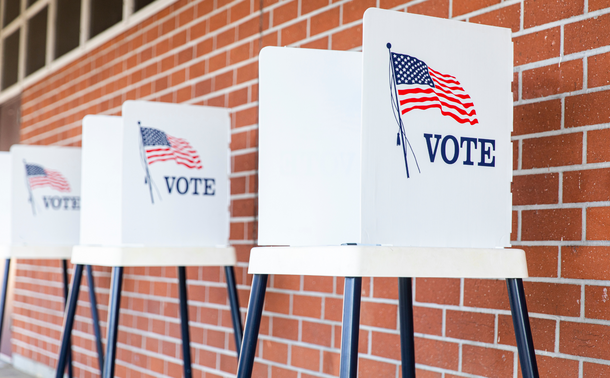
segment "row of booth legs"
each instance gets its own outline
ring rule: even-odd
[[[242,326],[233,266],[225,266],[225,272],[238,360],[237,378],[250,378],[252,374],[265,297],[268,275],[259,273],[253,278],[245,328],[242,342]],[[123,267],[113,267],[108,324],[108,332],[105,362],[95,294],[92,267],[86,265],[89,291],[89,297],[99,365],[103,378],[114,378],[123,273]],[[345,277],[340,368],[340,378],[357,378],[358,346],[362,277]],[[507,288],[523,378],[539,378],[522,279],[507,279]],[[402,372],[403,378],[415,378],[415,355],[413,317],[412,288],[411,278],[398,278],[400,335]],[[71,347],[71,337],[84,266],[75,264],[72,287],[68,294],[68,284],[67,261],[63,260],[63,277],[66,308],[61,346],[55,378],[62,378],[67,364],[68,376],[72,378]],[[179,302],[182,340],[184,378],[192,378],[189,325],[188,320],[188,303],[185,267],[178,267]],[[2,283],[2,290],[0,294],[0,336],[2,331],[9,279],[10,259],[7,258]]]

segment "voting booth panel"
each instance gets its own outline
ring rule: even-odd
[[[510,246],[512,157],[510,134],[512,127],[512,44],[509,30],[370,8],[365,15],[363,53],[265,47],[261,53],[260,70],[259,244],[264,245],[314,246],[350,243],[393,246],[473,248],[499,248]],[[405,38],[439,26],[441,21],[444,33],[427,33],[425,38]],[[294,70],[300,73],[299,91],[292,91]],[[467,50],[460,50],[464,40],[469,40]]]
[[[0,152],[0,175],[3,179],[0,179],[0,245],[6,245],[10,244],[11,238],[11,185],[12,181],[11,172],[11,156],[9,152]]]
[[[81,245],[176,247],[223,246],[228,245],[229,225],[229,161],[230,123],[228,109],[138,101],[126,101],[123,106],[122,117],[88,116],[83,120],[83,147],[85,151],[83,165],[83,204]]]
[[[11,147],[12,160],[11,207],[11,245],[16,246],[70,246],[78,244],[79,238],[80,216],[81,148],[71,147],[15,145]]]

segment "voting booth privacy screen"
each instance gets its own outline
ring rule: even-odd
[[[11,190],[9,198],[10,206],[10,245],[46,245],[66,246],[78,244],[79,239],[81,187],[81,149],[73,147],[14,145],[10,151]],[[6,208],[6,188],[3,183],[0,192],[3,196],[1,207]],[[1,169],[7,167],[6,160],[2,158]]]
[[[511,30],[370,8],[365,12],[363,53],[355,53],[266,47],[260,54],[260,150],[259,245],[333,245],[345,243],[398,246],[499,248],[510,246],[512,158],[510,135],[512,128],[512,47]],[[292,91],[294,71],[299,71],[299,91]]]
[[[229,226],[229,160],[230,122],[228,109],[141,101],[128,101],[123,104],[122,117],[86,116],[83,121],[83,204],[81,245],[129,246],[223,246],[228,244]]]
[[[0,245],[9,245],[11,241],[11,185],[12,181],[11,172],[12,169],[11,164],[11,156],[9,152],[0,152],[0,176],[2,177],[0,180]]]

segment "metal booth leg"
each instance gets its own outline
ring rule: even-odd
[[[64,304],[66,310],[67,304],[69,291],[68,268],[68,263],[66,259],[62,259],[63,273],[63,277],[64,299]],[[68,340],[68,354],[67,358],[68,370],[68,377],[73,378],[72,354],[71,347],[71,342],[69,337]],[[78,286],[80,289],[80,281]],[[76,300],[78,297],[76,295]],[[82,269],[81,274],[82,276]]]
[[[413,314],[412,287],[412,279],[409,277],[398,277],[399,301],[399,311],[400,333],[401,351],[402,373],[402,378],[415,378],[415,356],[414,337]]]
[[[116,350],[118,331],[122,283],[123,277],[123,267],[113,267],[109,313],[107,336],[107,343],[106,358],[102,378],[114,378],[114,372],[116,356]]]
[[[238,363],[237,378],[250,378],[252,375],[253,367],[259,332],[262,315],[268,275],[264,274],[255,274],[253,279],[244,332],[244,336]]]
[[[535,353],[524,292],[522,279],[506,279],[513,322],[516,338],[519,356],[523,378],[539,378]]]
[[[103,375],[104,355],[100,328],[99,321],[99,316],[97,307],[97,303],[95,293],[95,287],[92,266],[87,264],[86,268],[87,272],[87,279],[89,291],[89,295],[91,311],[91,314],[96,342],[96,347],[98,355],[98,362],[100,371]]]
[[[7,258],[5,261],[5,269],[2,284],[1,294],[0,301],[0,339],[1,341],[3,327],[4,323],[4,318],[7,299],[8,283],[9,279],[10,265],[11,259]]]
[[[345,277],[344,294],[342,332],[340,366],[340,378],[357,378],[358,349],[359,331],[360,311],[361,297],[362,277]]]
[[[234,335],[238,360],[239,360],[242,342],[243,331],[240,313],[240,309],[239,300],[236,287],[236,283],[235,279],[234,270],[232,266],[224,266],[227,284],[227,288],[230,305],[233,328],[234,328]]]
[[[190,339],[188,313],[188,303],[186,281],[186,269],[182,266],[178,266],[178,279],[179,301],[181,324],[182,343],[183,355],[183,360],[184,378],[192,378],[192,370],[190,346]]]
[[[59,378],[63,377],[66,366],[70,357],[71,349],[71,333],[73,329],[75,315],[82,277],[83,265],[76,264],[74,269],[72,285],[67,301],[64,318],[64,323],[61,343],[55,377]]]

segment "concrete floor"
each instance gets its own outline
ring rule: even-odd
[[[6,363],[2,362],[0,362],[0,378],[32,378],[32,377],[15,369],[10,365]]]

